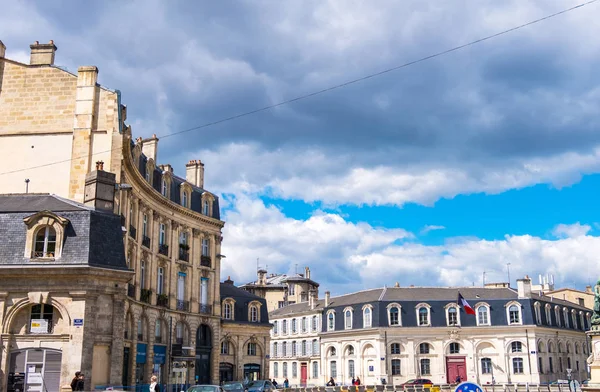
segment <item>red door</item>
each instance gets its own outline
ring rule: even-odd
[[[463,382],[467,380],[466,369],[466,357],[447,357],[446,361],[447,373],[447,383],[451,384],[457,382],[457,376],[460,376],[460,382]]]
[[[300,376],[301,374],[301,378],[300,382],[302,386],[306,386],[307,380],[307,365],[306,363],[302,363],[301,366],[301,371]]]

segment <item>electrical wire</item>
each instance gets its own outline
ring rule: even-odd
[[[241,113],[197,126],[163,135],[157,138],[163,139],[220,124],[258,113],[319,95],[373,78],[404,68],[451,53],[468,47],[515,31],[569,12],[582,7],[589,5],[599,0],[591,0],[586,2],[543,17],[485,37],[445,50],[390,68],[345,82],[303,95],[253,110]],[[1,172],[0,176],[25,171],[41,168],[58,164],[69,162],[73,160],[86,158],[87,156],[76,157],[21,169],[16,169],[11,171]],[[110,149],[105,151],[100,151],[91,155],[98,155],[112,152],[115,149]]]

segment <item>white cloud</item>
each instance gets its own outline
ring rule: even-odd
[[[240,196],[235,203],[235,209],[226,215],[227,224],[224,231],[223,251],[227,256],[223,263],[222,276],[231,275],[239,284],[255,278],[256,258],[260,258],[261,266],[268,265],[269,272],[287,272],[307,266],[311,267],[313,278],[321,283],[321,293],[328,289],[336,294],[392,284],[397,281],[402,285],[448,286],[481,284],[482,272],[486,270],[486,281],[507,281],[506,264],[510,262],[511,281],[523,276],[553,273],[558,282],[588,282],[590,276],[596,276],[600,270],[600,261],[597,257],[600,251],[600,237],[580,236],[550,240],[528,235],[508,235],[503,239],[490,241],[474,238],[463,238],[438,246],[429,246],[414,242],[414,236],[404,230],[376,228],[364,223],[352,223],[335,214],[328,214],[317,211],[306,221],[286,217],[279,209],[247,196]]]
[[[592,229],[590,225],[585,224],[583,225],[578,222],[572,224],[560,224],[555,227],[553,231],[553,235],[560,238],[570,238],[583,236],[587,235],[590,230]]]
[[[439,230],[443,230],[447,228],[446,227],[441,225],[425,225],[421,231],[421,234],[426,234],[431,231]]]

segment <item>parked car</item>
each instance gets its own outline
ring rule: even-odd
[[[224,392],[222,388],[220,386],[216,385],[195,385],[190,387],[189,387],[186,392]]]
[[[226,382],[221,385],[222,389],[226,392],[242,392],[246,391],[244,385],[240,382],[230,381],[232,382]]]
[[[429,384],[433,384],[431,380],[427,379],[417,378],[419,379],[411,379],[400,385],[403,386],[413,386]]]
[[[271,392],[276,390],[275,386],[274,386],[270,380],[257,380],[250,382],[246,387],[247,391],[250,392]]]

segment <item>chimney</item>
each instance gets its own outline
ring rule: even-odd
[[[517,280],[517,284],[518,298],[531,298],[531,280],[527,275],[525,278]]]
[[[315,308],[317,299],[316,296],[316,292],[314,289],[310,289],[309,292],[309,305],[311,310]]]
[[[394,287],[397,288],[399,288],[400,287],[399,282],[395,282],[395,283]]]
[[[310,279],[310,270],[308,266],[306,267],[305,268],[305,277],[306,279]]]
[[[31,52],[30,59],[30,65],[54,65],[55,53],[57,48],[51,39],[48,44],[40,44],[37,40],[34,44],[30,45]]]
[[[234,281],[230,279],[232,278],[229,275],[227,279],[227,280],[224,281],[224,284],[232,285],[232,286],[234,285]]]
[[[171,165],[169,164],[165,164],[163,165],[159,165],[159,168],[164,172],[166,172],[173,173],[173,169]]]
[[[87,174],[85,180],[84,201],[84,205],[93,207],[97,210],[107,211],[112,213],[114,208],[114,197],[116,186],[116,176],[114,173],[103,171],[103,161],[97,161],[95,170]]]
[[[258,281],[258,285],[266,285],[266,279],[267,271],[263,269],[259,269],[257,272]]]
[[[585,292],[589,294],[593,294],[592,286],[591,285],[587,285],[585,289]]]
[[[204,188],[204,164],[199,160],[190,160],[186,166],[186,181],[200,188]]]
[[[325,302],[324,306],[327,307],[329,306],[330,300],[330,291],[326,291],[325,294]]]
[[[151,158],[155,163],[156,165],[157,151],[157,145],[159,140],[156,135],[157,134],[153,134],[151,138],[146,139],[142,140],[142,151],[145,156],[150,159]]]
[[[4,58],[5,57],[6,47],[0,39],[0,58]]]

